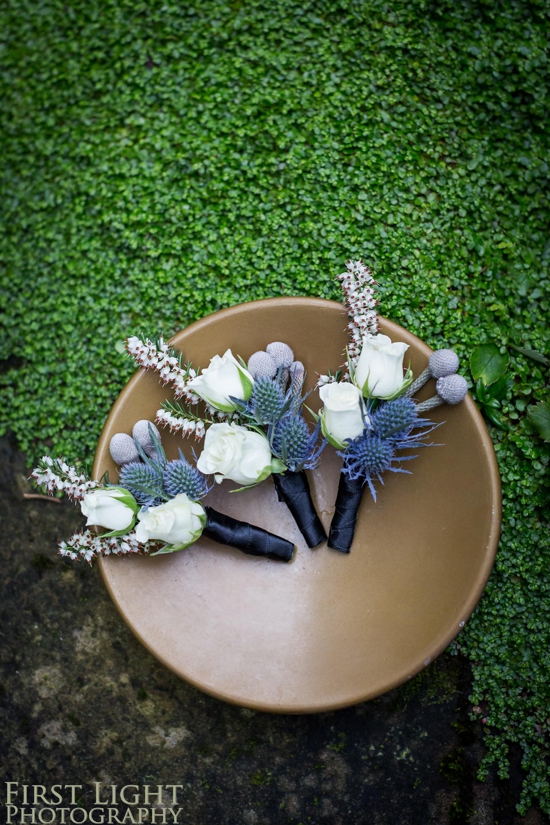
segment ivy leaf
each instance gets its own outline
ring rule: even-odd
[[[527,414],[527,418],[534,427],[540,437],[546,442],[550,442],[550,401],[544,401],[530,407]]]
[[[485,385],[489,386],[505,375],[508,367],[509,359],[508,353],[502,354],[497,346],[493,344],[486,344],[476,347],[473,351],[470,357],[470,368],[475,381],[482,379]]]
[[[510,348],[518,352],[526,357],[543,364],[546,365],[550,364],[550,359],[549,359],[541,353],[537,351],[531,349],[518,347],[510,344]]]

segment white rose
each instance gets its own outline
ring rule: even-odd
[[[137,502],[127,489],[119,487],[95,489],[86,493],[81,502],[81,511],[87,518],[87,525],[100,526],[121,534],[128,530],[133,525],[138,508]]]
[[[188,383],[188,387],[206,402],[216,409],[227,412],[233,411],[237,406],[229,399],[232,397],[243,400],[248,400],[251,395],[254,381],[250,373],[236,360],[229,348],[221,358],[218,354],[211,359],[209,367],[203,370],[201,374]]]
[[[325,384],[320,388],[319,393],[325,407],[320,411],[322,432],[332,445],[340,449],[346,449],[346,439],[353,440],[362,434],[365,426],[363,419],[364,413],[364,405],[360,390],[352,384],[347,382]]]
[[[403,371],[403,362],[404,354],[408,347],[405,343],[392,343],[388,336],[380,335],[364,338],[360,355],[355,371],[354,381],[364,396],[388,399],[399,393],[403,386],[405,379]]]
[[[244,486],[255,484],[266,478],[271,472],[271,449],[265,436],[237,424],[220,423],[211,425],[206,433],[204,447],[197,461],[197,469],[206,474],[214,474],[216,482],[220,483],[224,478],[232,480]]]
[[[163,504],[138,512],[138,524],[135,530],[135,536],[138,542],[144,543],[150,540],[157,540],[166,542],[171,548],[160,552],[171,552],[177,549],[182,549],[195,542],[201,536],[206,520],[206,514],[203,508],[199,503],[188,498],[184,492]]]

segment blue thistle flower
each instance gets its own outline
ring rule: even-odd
[[[416,456],[395,457],[395,451],[401,447],[418,446],[427,446],[423,444],[396,443],[392,438],[385,439],[374,433],[366,431],[361,436],[350,442],[345,451],[340,451],[336,453],[344,459],[343,473],[353,480],[364,478],[368,485],[374,499],[376,502],[376,492],[372,480],[377,479],[383,484],[382,474],[386,471],[408,473],[409,471],[393,466],[393,461],[401,461],[410,460]]]
[[[317,466],[320,454],[326,443],[324,439],[318,447],[317,444],[320,428],[319,421],[312,433],[302,416],[289,412],[282,417],[274,426],[270,427],[268,434],[273,453],[293,472],[297,472],[303,469],[312,469]]]
[[[172,498],[184,492],[192,500],[197,501],[206,495],[209,490],[209,486],[205,477],[199,470],[191,465],[185,458],[179,449],[180,459],[168,462],[165,466],[162,479],[165,492]]]
[[[392,400],[381,404],[370,416],[371,425],[374,433],[384,439],[392,437],[401,431],[409,429],[417,424],[419,420],[415,404],[411,399],[402,396]]]
[[[139,504],[146,508],[156,506],[166,499],[163,490],[162,479],[161,475],[155,467],[150,464],[138,462],[132,462],[125,465],[121,468],[119,479],[119,485],[129,490]]]
[[[281,417],[285,406],[285,396],[278,381],[263,377],[256,380],[249,403],[250,408],[257,422],[261,424],[269,424],[274,422]]]

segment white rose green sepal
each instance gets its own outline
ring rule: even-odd
[[[181,493],[163,504],[143,510],[138,513],[138,524],[135,530],[135,537],[141,544],[150,541],[166,541],[165,546],[152,555],[171,553],[184,549],[198,540],[202,533],[206,523],[206,513],[203,507],[197,502],[190,499],[185,493]]]
[[[410,345],[400,342],[393,343],[387,335],[378,334],[373,336],[365,336],[357,363],[353,372],[353,381],[365,397],[372,397],[384,400],[390,400],[398,396],[412,381],[412,372],[408,369],[406,377],[403,373],[403,364],[404,354]]]
[[[259,432],[234,423],[217,423],[210,426],[206,433],[204,447],[197,461],[198,470],[207,475],[213,475],[217,484],[226,479],[232,480],[246,487],[255,485],[268,477],[272,471],[272,455],[270,446],[266,436]]]
[[[126,534],[134,525],[137,512],[139,507],[135,499],[129,491],[123,487],[113,486],[105,488],[98,488],[85,493],[81,502],[81,511],[87,518],[87,526],[99,526],[111,531],[103,535],[103,537],[112,537]]]
[[[323,436],[328,440],[330,444],[338,449],[343,449],[347,447],[346,441],[355,439],[362,434],[365,427],[366,415],[361,391],[355,386],[349,382],[327,383],[320,387],[319,393],[324,405],[319,414]]]
[[[222,356],[216,355],[211,359],[209,367],[203,370],[201,374],[188,383],[188,387],[208,404],[218,410],[225,412],[233,412],[238,406],[230,399],[234,398],[243,401],[248,400],[252,394],[254,379],[245,367],[233,355],[230,348]]]

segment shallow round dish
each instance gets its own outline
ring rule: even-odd
[[[224,513],[254,523],[295,542],[298,549],[290,565],[247,556],[204,539],[185,551],[155,558],[103,558],[99,565],[112,598],[135,635],[161,662],[200,689],[229,702],[271,712],[317,712],[343,707],[377,696],[413,676],[437,656],[460,631],[480,597],[492,567],[500,526],[500,485],[494,452],[486,427],[470,396],[459,407],[439,407],[430,413],[431,420],[446,422],[430,439],[442,445],[422,450],[410,466],[413,476],[387,473],[376,502],[364,495],[352,551],[348,556],[323,546],[308,550],[284,504],[279,503],[271,479],[252,490],[231,494],[232,483],[225,482],[210,493],[207,501]],[[314,386],[317,374],[340,366],[345,345],[347,317],[340,303],[310,298],[278,298],[244,304],[215,313],[177,334],[172,341],[195,366],[206,367],[211,357],[230,348],[245,359],[275,339],[289,343],[307,368],[307,390]],[[130,432],[135,421],[153,417],[171,390],[162,387],[155,373],[139,371],[121,392],[105,424],[95,457],[94,478],[108,469],[112,480],[118,476],[107,449],[115,432]],[[329,445],[317,470],[309,474],[314,500],[327,530],[331,522],[341,461]],[[416,376],[426,366],[431,350],[417,338],[394,323],[381,318],[380,331],[411,346],[407,353]],[[183,444],[188,455],[194,443],[163,431],[163,443],[170,459]],[[432,380],[418,397],[426,398],[435,392]],[[317,392],[307,402],[314,409],[319,405]]]

